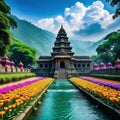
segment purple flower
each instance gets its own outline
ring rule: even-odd
[[[84,77],[85,76],[81,77],[83,79],[91,82],[96,83],[103,86],[107,86],[117,90],[120,90],[120,84],[118,83],[109,82],[105,81],[99,80],[96,78]]]
[[[10,91],[14,90],[18,88],[26,86],[41,80],[44,80],[46,78],[40,77],[38,78],[36,78],[32,80],[26,81],[25,82],[12,85],[1,88],[0,89],[0,94],[9,92]]]

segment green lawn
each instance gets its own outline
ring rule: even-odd
[[[5,83],[17,81],[23,79],[31,77],[34,77],[36,75],[33,73],[21,73],[17,74],[19,73],[15,73],[13,74],[0,74],[0,84]]]
[[[120,81],[120,75],[116,75],[104,74],[90,74],[89,76],[101,78],[114,80]]]

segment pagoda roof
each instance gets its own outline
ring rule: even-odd
[[[52,52],[51,54],[54,55],[52,54],[57,55],[60,53],[58,52]],[[65,52],[68,54],[74,54],[74,52]]]
[[[79,61],[92,61],[89,56],[74,56],[73,55],[72,60]]]
[[[61,25],[61,29],[64,29],[63,24]]]
[[[9,60],[9,59],[6,54],[2,57],[2,60]]]
[[[49,56],[40,56],[38,60],[37,61],[37,62],[41,61],[45,62],[43,61],[51,61],[51,58],[53,57]]]
[[[93,67],[97,67],[96,66],[98,67],[98,64],[94,63]]]
[[[79,59],[90,59],[90,57],[88,56],[74,56],[74,58]]]
[[[38,59],[37,62],[50,62],[52,60],[50,59]]]
[[[59,34],[66,34],[66,32],[62,24],[61,27],[58,33]]]
[[[56,39],[55,43],[65,43],[70,44],[70,42],[69,41],[57,40]]]
[[[49,56],[40,56],[39,59],[51,59],[53,57]]]
[[[67,55],[66,51],[62,48],[61,49],[59,53],[59,55]]]
[[[62,45],[60,46],[56,46],[52,48],[55,49],[60,49],[61,47],[73,49],[72,48],[71,46],[66,46]]]
[[[19,67],[19,65],[24,66],[24,64],[20,61],[18,65]]]
[[[64,55],[60,56],[62,55],[57,55],[53,57],[53,59],[58,58],[71,58],[71,56],[67,55],[68,56]]]
[[[120,59],[119,58],[114,62],[116,63],[120,63]]]
[[[57,35],[56,40],[54,43],[53,50],[51,53],[51,56],[40,56],[38,60],[37,59],[38,64],[40,62],[50,62],[55,59],[60,58],[65,59],[63,58],[69,59],[73,61],[80,62],[80,61],[83,62],[90,62],[92,61],[89,56],[72,56],[74,55],[74,51],[73,53],[71,49],[73,48],[70,46],[70,41],[69,41],[65,30],[64,29],[63,25],[61,25],[61,27]]]

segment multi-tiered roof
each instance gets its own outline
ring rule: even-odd
[[[70,43],[69,41],[65,30],[64,31],[63,25],[62,25],[57,35],[55,43],[54,42],[53,52],[51,53],[52,57],[65,55],[68,56],[72,56],[75,54],[70,50],[72,50],[72,46],[71,48]]]
[[[54,43],[53,51],[51,52],[51,56],[40,56],[37,62],[38,62],[38,68],[36,70],[36,74],[42,76],[48,76],[56,78],[67,78],[78,75],[90,72],[90,66],[91,60],[89,56],[74,56],[74,52],[72,52],[72,48],[68,39],[67,34],[62,25],[57,35],[56,39]]]

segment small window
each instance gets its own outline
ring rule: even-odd
[[[87,64],[87,67],[90,67],[90,64]]]
[[[79,65],[78,63],[78,67],[81,67],[80,63]]]
[[[41,69],[43,66],[43,64],[40,64]]]
[[[52,65],[52,64],[50,64],[49,66],[51,69]]]
[[[85,67],[85,64],[82,64],[82,67]]]
[[[76,64],[74,64],[74,67],[76,67]]]
[[[45,68],[48,68],[48,64],[45,64]]]

